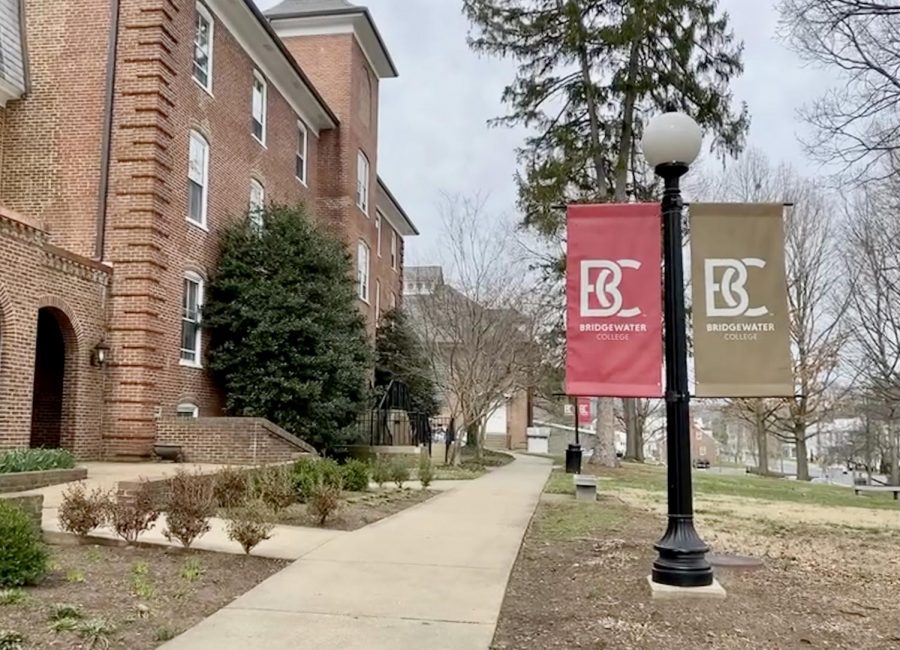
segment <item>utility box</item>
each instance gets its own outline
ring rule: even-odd
[[[574,476],[574,480],[576,501],[596,501],[597,495],[597,480],[595,476],[578,474]]]

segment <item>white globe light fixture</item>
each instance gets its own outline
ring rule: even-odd
[[[691,117],[683,113],[673,111],[660,114],[653,118],[646,126],[641,143],[643,153],[648,163],[654,168],[666,164],[680,164],[686,166],[690,166],[698,156],[702,143],[702,134],[699,126]]]

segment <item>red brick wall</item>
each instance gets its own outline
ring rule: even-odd
[[[13,271],[0,278],[0,419],[0,448],[29,447],[30,437],[38,313],[41,308],[49,309],[62,330],[65,347],[65,369],[61,410],[61,444],[80,457],[95,457],[99,455],[103,389],[105,371],[90,365],[91,350],[104,336],[108,269],[96,263],[57,249],[47,243],[48,235],[26,219],[6,210],[0,209],[0,267]]]
[[[304,455],[315,455],[315,450],[270,422],[258,418],[202,417],[198,418],[177,417],[161,419],[158,424],[158,442],[181,445],[185,463],[226,463],[253,465],[288,462]]]

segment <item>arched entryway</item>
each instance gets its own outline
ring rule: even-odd
[[[68,412],[71,406],[72,372],[75,340],[70,321],[61,310],[51,307],[44,307],[38,311],[30,442],[31,447],[57,448],[62,446],[66,431],[70,425]]]

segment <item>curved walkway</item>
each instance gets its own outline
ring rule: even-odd
[[[296,650],[354,649],[367,650],[482,650],[490,646],[507,583],[524,534],[550,470],[549,460],[519,456],[516,461],[479,479],[468,481],[419,505],[357,531],[331,539],[163,647],[167,650]]]

